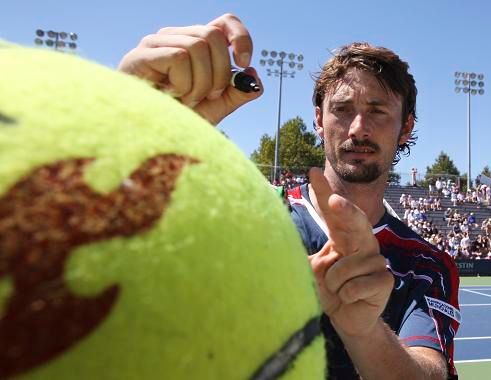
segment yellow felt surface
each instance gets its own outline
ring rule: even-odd
[[[0,113],[16,120],[16,125],[0,125],[0,196],[35,167],[68,158],[89,157],[96,159],[85,173],[85,180],[97,191],[108,192],[115,188],[143,161],[158,154],[175,153],[195,157],[200,163],[186,168],[180,177],[166,213],[150,231],[130,238],[117,238],[81,247],[72,253],[64,277],[74,292],[89,297],[114,284],[119,284],[122,292],[108,319],[88,337],[56,359],[28,373],[25,377],[38,379],[246,379],[297,330],[311,318],[320,313],[312,277],[300,239],[283,205],[261,175],[234,145],[199,117],[172,99],[152,89],[143,82],[67,55],[7,47],[0,50]],[[323,346],[320,338],[299,357],[285,379],[321,379],[325,366]],[[7,298],[11,287],[4,281],[1,291],[0,303]]]

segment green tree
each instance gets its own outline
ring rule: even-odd
[[[274,164],[274,158],[275,142],[273,138],[266,134],[265,134],[260,138],[260,143],[258,149],[254,150],[250,157],[252,161],[256,164],[261,172],[268,178],[272,175],[272,167]]]
[[[389,183],[393,185],[400,185],[401,175],[398,173],[394,171],[394,167],[393,166],[389,173],[388,180]]]
[[[482,174],[488,177],[491,177],[491,173],[490,169],[488,165],[486,165],[483,169],[481,173]]]
[[[429,181],[431,180],[435,181],[437,177],[451,177],[457,184],[459,176],[461,176],[459,171],[453,162],[450,158],[445,152],[441,151],[435,162],[431,167],[427,166],[426,170],[425,179],[424,183],[422,183],[423,186],[427,186]],[[459,183],[464,183],[461,179]]]
[[[460,176],[460,173],[448,155],[442,151],[436,159],[434,164],[431,167],[427,166],[426,170],[425,179],[429,179],[441,175],[447,175]]]
[[[298,173],[302,172],[304,173],[311,167],[324,165],[325,158],[322,146],[318,143],[314,132],[309,132],[304,122],[300,117],[296,117],[285,122],[280,129],[280,148],[279,155],[281,167]],[[274,165],[274,158],[275,138],[264,134],[261,138],[259,147],[251,155],[251,160],[259,166],[261,171],[268,177],[271,175],[271,168],[260,166],[263,165]]]

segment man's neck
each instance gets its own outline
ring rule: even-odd
[[[375,181],[370,183],[353,183],[342,180],[334,173],[330,173],[326,167],[324,174],[333,192],[342,196],[353,203],[363,211],[367,216],[371,224],[376,225],[385,213],[385,208],[383,204],[384,191],[386,186],[387,176],[382,176]],[[318,214],[322,216],[316,197],[311,185],[309,183],[309,196]]]

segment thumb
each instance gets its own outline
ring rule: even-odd
[[[194,109],[197,112],[211,123],[215,125],[228,115],[243,105],[261,96],[263,92],[263,85],[255,69],[250,67],[243,71],[244,73],[253,77],[260,90],[256,92],[244,92],[236,88],[231,84],[226,88],[218,99],[205,99],[197,105]]]

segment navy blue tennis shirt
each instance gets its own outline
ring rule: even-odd
[[[395,276],[395,284],[382,317],[387,324],[399,337],[405,346],[424,346],[440,351],[447,358],[448,379],[458,379],[453,360],[454,343],[453,339],[458,329],[461,319],[458,303],[458,295],[459,279],[457,269],[451,257],[430,244],[423,239],[399,220],[386,212],[382,218],[373,228],[373,232],[379,243],[381,252],[386,259],[387,268]],[[326,226],[315,210],[308,195],[308,184],[289,190],[288,195],[292,216],[309,255],[316,253],[324,246],[328,239]],[[328,359],[328,376],[330,380],[342,379],[360,379],[348,355],[341,340],[332,326],[326,314],[321,317],[321,326],[326,342],[326,348]]]

